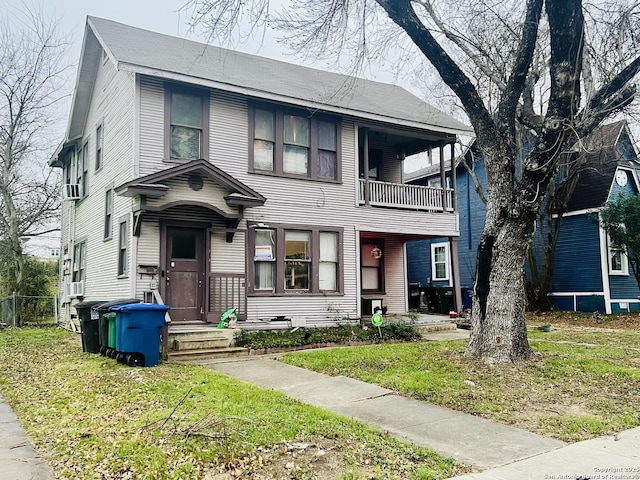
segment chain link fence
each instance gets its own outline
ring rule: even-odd
[[[26,296],[12,295],[12,296],[0,299],[0,323],[4,326],[16,327],[30,325],[58,324],[58,319],[57,296]]]

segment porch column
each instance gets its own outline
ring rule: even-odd
[[[457,242],[457,237],[449,237],[449,243],[451,251],[451,265],[453,281],[454,306],[454,310],[459,313],[463,310],[459,270],[459,264]]]
[[[363,144],[363,158],[364,180],[364,199],[365,205],[369,205],[370,201],[369,180],[369,157],[368,153],[369,149],[369,129],[364,127]]]
[[[447,205],[446,198],[446,177],[444,155],[444,148],[442,144],[439,148],[440,164],[440,178],[441,188],[442,204],[443,212],[446,212]]]
[[[452,195],[452,208],[454,212],[457,211],[457,195],[456,186],[457,180],[455,156],[455,143],[451,143],[451,176],[452,190],[453,188]]]

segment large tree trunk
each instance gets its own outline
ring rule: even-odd
[[[485,225],[478,248],[476,267],[476,277],[472,309],[472,336],[465,355],[480,359],[487,363],[514,363],[530,359],[533,353],[528,343],[525,319],[526,296],[524,272],[524,267],[530,240],[532,236],[536,206],[512,197],[513,189],[495,188],[489,192]],[[489,162],[489,171],[496,168],[503,169],[501,180],[508,183],[513,181],[513,173],[496,166],[508,162],[508,154],[493,158],[493,162]]]
[[[472,318],[473,331],[466,355],[480,359],[487,363],[512,363],[529,360],[533,353],[528,343],[525,313],[524,265],[528,242],[517,233],[524,228],[521,221],[510,219],[504,223],[495,236],[484,230],[478,250],[475,292],[473,299]]]

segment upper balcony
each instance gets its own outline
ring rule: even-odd
[[[406,129],[390,129],[378,127],[359,127],[358,136],[359,173],[358,190],[358,205],[435,212],[456,212],[456,204],[455,183],[455,171],[447,172],[451,167],[451,158],[455,156],[454,142],[456,136],[435,132],[429,132]],[[404,171],[407,158],[417,154],[419,163],[413,168],[428,167],[433,171],[433,175],[418,182],[408,183]]]
[[[454,212],[453,198],[454,190],[450,188],[445,188],[388,182],[372,180],[359,179],[359,204],[381,207],[410,209],[437,212],[445,211]]]

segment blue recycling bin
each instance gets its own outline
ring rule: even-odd
[[[150,367],[158,364],[161,338],[161,331],[165,323],[165,314],[170,308],[165,305],[146,303],[139,303],[114,306],[109,310],[116,313],[116,340],[117,360],[130,366],[139,366]]]

